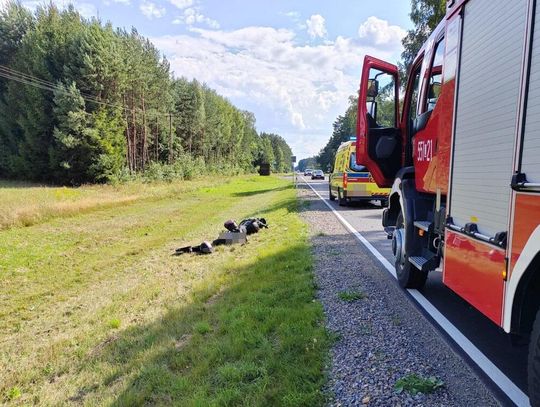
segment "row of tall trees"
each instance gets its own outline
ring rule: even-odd
[[[10,3],[0,14],[0,176],[14,178],[72,184],[106,181],[123,172],[138,173],[157,163],[173,165],[188,160],[198,160],[209,166],[226,165],[244,171],[253,170],[255,165],[267,159],[264,155],[268,137],[257,134],[254,114],[237,109],[226,99],[200,82],[173,78],[169,64],[152,43],[134,30],[116,29],[95,19],[85,20],[72,7],[62,11],[51,4],[32,13],[17,3]],[[291,151],[281,138],[282,155]]]
[[[299,160],[297,167],[297,170],[303,172],[307,169],[318,169],[319,166],[316,160],[316,157],[310,157]]]
[[[292,152],[286,141],[279,135],[271,133],[261,133],[262,144],[260,161],[263,162],[270,163],[274,172],[288,172],[291,170],[292,160]]]

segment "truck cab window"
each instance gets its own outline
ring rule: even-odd
[[[371,69],[370,72],[368,89],[367,108],[370,128],[393,128],[397,127],[396,113],[395,108],[395,80],[394,76],[376,69]]]
[[[414,73],[413,86],[410,93],[410,98],[408,112],[407,116],[410,124],[417,118],[418,112],[418,98],[419,94],[420,76],[420,72],[421,64],[418,64],[418,66]]]
[[[444,52],[445,45],[444,38],[437,43],[430,72],[430,76],[428,88],[428,94],[426,100],[426,111],[430,111],[434,109],[440,94],[441,89]]]

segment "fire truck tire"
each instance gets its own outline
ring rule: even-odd
[[[407,254],[403,245],[399,250],[394,252],[401,253],[401,255],[395,255],[395,263],[396,275],[400,286],[404,288],[411,288],[415,289],[422,288],[426,283],[428,272],[419,270],[409,262]],[[400,212],[397,219],[394,233],[400,233],[404,234],[404,221],[402,212]],[[396,244],[394,236],[392,244]]]
[[[329,186],[329,198],[331,201],[335,201],[336,200],[336,196],[334,194],[333,196],[332,190],[330,184]]]
[[[338,188],[338,202],[339,206],[347,206],[347,199],[345,195],[345,192],[340,188]]]
[[[528,361],[528,383],[530,403],[532,407],[540,407],[540,311],[538,311],[533,327],[530,339]]]

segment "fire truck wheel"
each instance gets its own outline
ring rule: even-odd
[[[345,192],[340,188],[338,188],[338,204],[341,206],[346,206],[347,204],[347,198],[343,195],[345,195]]]
[[[335,201],[336,197],[337,196],[333,195],[332,190],[330,184],[329,187],[329,198],[331,201]]]
[[[533,327],[530,339],[528,362],[528,383],[530,402],[532,407],[536,407],[540,406],[540,311],[538,311]]]
[[[397,219],[392,241],[392,249],[395,259],[395,268],[398,281],[401,287],[406,288],[420,288],[424,286],[427,279],[427,272],[419,270],[409,262],[407,254],[404,245],[405,241],[404,237],[405,233],[403,214],[400,212]]]

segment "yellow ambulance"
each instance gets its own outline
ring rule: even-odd
[[[356,142],[353,140],[342,143],[339,147],[336,153],[335,161],[333,170],[329,177],[329,190],[330,200],[334,201],[337,197],[340,206],[346,205],[353,200],[364,201],[376,200],[380,201],[381,206],[387,206],[388,196],[390,192],[390,188],[379,188],[374,181],[366,167],[356,164],[356,158],[355,154]]]

